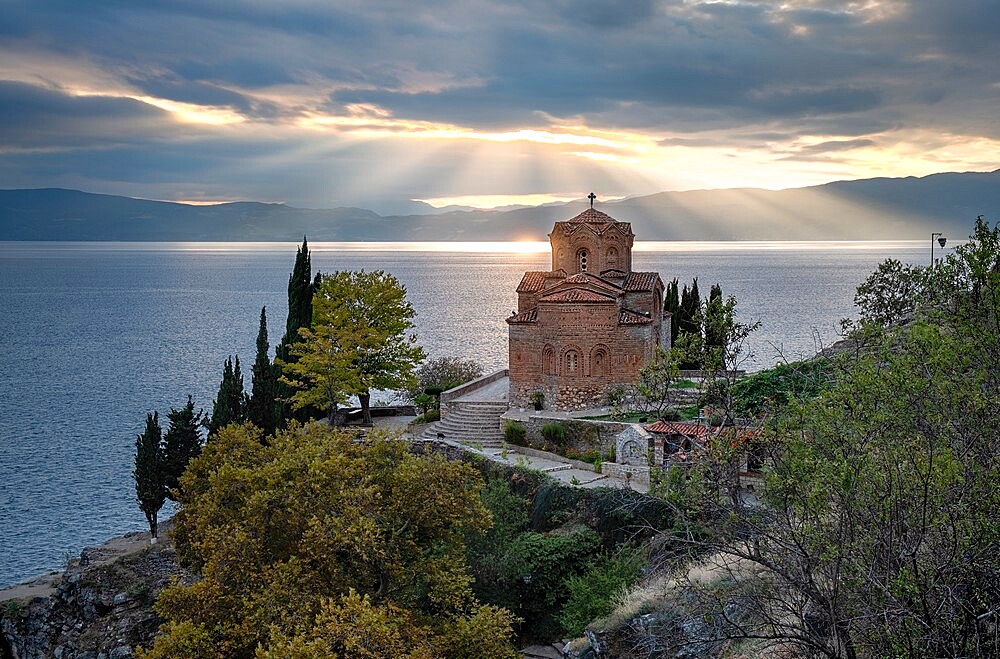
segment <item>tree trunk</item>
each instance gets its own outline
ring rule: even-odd
[[[337,417],[338,407],[335,402],[330,408],[328,412],[327,420],[330,427],[336,427],[337,423]]]
[[[157,544],[158,534],[158,529],[157,512],[153,512],[151,513],[146,513],[147,520],[149,525],[151,535],[150,542],[151,545]]]
[[[365,425],[372,425],[372,420],[370,406],[370,399],[371,397],[370,392],[359,394],[359,400],[362,412],[362,423]]]

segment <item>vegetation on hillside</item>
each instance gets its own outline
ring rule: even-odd
[[[514,618],[509,611],[477,601],[466,562],[466,537],[488,529],[491,517],[479,499],[479,474],[460,461],[411,455],[405,443],[379,438],[363,443],[319,423],[278,432],[268,446],[261,443],[260,431],[248,425],[223,428],[192,463],[181,481],[182,497],[174,534],[179,558],[202,576],[193,586],[171,586],[159,597],[156,610],[168,620],[148,657],[294,657],[317,656],[372,657],[514,657],[510,643]]]
[[[738,474],[727,468],[744,448],[720,442],[712,447],[712,458],[672,480],[670,500],[682,519],[707,533],[691,545],[714,557],[709,569],[717,578],[686,584],[684,599],[701,603],[697,611],[718,623],[704,633],[750,652],[769,644],[807,656],[854,657],[899,656],[982,656],[996,653],[1000,637],[997,604],[1000,599],[1000,571],[994,558],[1000,550],[1000,526],[994,513],[1000,503],[1000,378],[1000,230],[980,220],[971,239],[933,269],[884,265],[858,289],[861,318],[854,335],[866,348],[807,365],[782,366],[734,388],[734,402],[749,411],[770,411],[770,420],[756,444],[765,462],[767,488],[761,506],[736,495]]]

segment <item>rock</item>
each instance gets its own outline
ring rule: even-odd
[[[118,592],[114,597],[113,602],[113,606],[117,607],[129,603],[130,599],[127,593],[123,592]]]
[[[127,645],[122,645],[112,649],[108,655],[108,659],[128,659],[132,656],[133,652],[131,647]]]

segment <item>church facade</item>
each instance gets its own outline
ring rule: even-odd
[[[533,394],[542,393],[547,409],[572,410],[606,405],[609,391],[636,382],[640,368],[650,360],[657,346],[670,347],[669,314],[663,312],[664,285],[657,273],[632,271],[632,251],[634,236],[629,222],[621,222],[592,207],[569,220],[556,222],[550,235],[552,270],[525,273],[517,289],[518,310],[505,320],[509,327],[509,403],[516,407],[530,407]]]

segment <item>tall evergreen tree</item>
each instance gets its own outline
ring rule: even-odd
[[[701,360],[697,355],[701,348],[701,301],[698,289],[697,278],[695,278],[690,288],[685,284],[681,294],[678,324],[678,344],[683,343],[687,348],[687,353],[679,368],[686,370],[697,369],[701,367]]]
[[[712,286],[709,297],[705,307],[704,321],[705,350],[720,349],[725,346],[726,334],[723,297],[721,286],[717,283]]]
[[[223,376],[216,399],[213,404],[212,414],[208,426],[210,435],[216,433],[220,428],[233,423],[243,423],[246,419],[246,397],[239,358],[237,354],[235,364],[230,356],[225,362]]]
[[[147,415],[146,425],[144,433],[137,436],[133,475],[139,507],[146,517],[151,533],[151,544],[155,544],[158,536],[158,513],[164,504],[167,494],[165,480],[164,450],[161,430],[158,420],[158,413],[154,412]]]
[[[171,491],[178,487],[178,479],[183,473],[189,461],[200,453],[202,445],[201,427],[203,423],[203,410],[195,412],[193,400],[190,395],[186,405],[179,410],[171,408],[168,414],[169,426],[164,438],[164,456],[166,497],[176,501],[176,493]]]
[[[255,361],[252,368],[251,396],[248,403],[246,413],[247,419],[263,430],[266,436],[272,434],[276,427],[275,390],[276,380],[275,369],[269,358],[269,349],[266,312],[266,307],[262,307],[256,345],[257,350]]]
[[[680,313],[680,300],[678,288],[678,279],[674,278],[668,285],[664,302],[664,309],[672,314],[671,319],[671,346],[677,341]]]
[[[295,262],[288,283],[288,310],[285,334],[276,348],[276,360],[287,364],[295,362],[298,358],[291,350],[292,346],[300,342],[299,329],[312,327],[312,306],[313,296],[319,286],[320,274],[312,278],[311,257],[305,236],[302,245],[297,250]],[[293,416],[293,410],[289,401],[295,393],[294,389],[280,381],[282,370],[277,364],[274,368],[276,410],[275,415],[275,424],[283,427],[286,420]],[[309,409],[302,409],[298,415],[303,421],[309,417]]]
[[[290,346],[300,341],[298,330],[302,328],[309,328],[312,323],[312,302],[313,296],[318,286],[318,273],[316,281],[312,278],[311,257],[308,248],[307,240],[304,236],[302,245],[297,250],[295,262],[289,277],[287,292],[288,298],[288,309],[285,333],[277,349],[277,356],[283,361],[290,361]]]

